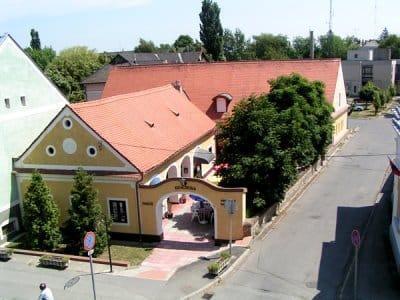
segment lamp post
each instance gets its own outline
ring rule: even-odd
[[[109,225],[110,223],[106,215],[104,220],[106,229],[107,241],[108,255],[109,259],[110,273],[114,272],[113,271],[112,263],[112,259],[110,245],[110,240]]]

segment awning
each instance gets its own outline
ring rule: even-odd
[[[206,150],[201,148],[197,148],[195,151],[194,155],[194,159],[200,162],[201,163],[208,164],[215,159],[215,154]]]

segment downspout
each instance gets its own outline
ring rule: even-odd
[[[140,178],[139,180],[135,182],[136,186],[136,191],[137,209],[138,218],[139,230],[139,242],[142,242],[142,227],[141,218],[140,207],[139,190],[139,184],[143,179],[143,172],[139,172],[140,176]]]

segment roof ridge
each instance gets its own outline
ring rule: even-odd
[[[69,106],[73,109],[78,108],[76,109],[87,107],[99,106],[114,102],[119,101],[130,99],[138,97],[155,93],[158,93],[165,90],[176,89],[171,85],[173,84],[168,84],[166,85],[161,86],[154,88],[148,89],[140,91],[123,94],[102,98],[97,100],[70,104]]]
[[[262,64],[282,62],[291,63],[304,63],[327,62],[341,62],[341,58],[326,58],[322,59],[293,59],[271,60],[253,60],[231,61],[209,62],[201,64],[192,62],[193,63],[182,63],[178,66],[185,66],[187,65],[201,67],[206,66],[229,65],[234,65],[257,64]],[[115,65],[115,69],[128,69],[135,68],[137,69],[152,68],[156,67],[161,68],[174,67],[176,64],[154,64],[152,65],[145,65],[129,66]]]

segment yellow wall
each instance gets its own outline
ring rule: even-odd
[[[345,112],[334,120],[333,127],[333,142],[334,144],[338,142],[343,136],[347,131],[347,112]]]
[[[182,188],[179,179],[169,179],[157,185],[151,187],[147,186],[140,186],[139,191],[141,207],[142,225],[143,234],[156,235],[160,234],[160,228],[156,227],[162,225],[157,221],[161,221],[157,215],[157,203],[172,192],[188,193],[197,194],[207,199],[212,205],[214,209],[215,219],[215,239],[224,240],[229,240],[229,222],[230,216],[220,200],[227,199],[231,199],[236,200],[238,210],[232,219],[233,239],[243,239],[243,226],[245,218],[246,206],[245,193],[245,189],[235,188],[237,189],[224,189],[207,183],[200,179],[187,179],[187,187],[192,187],[196,190]]]
[[[68,117],[72,119],[73,124],[72,128],[68,130],[63,127],[63,119],[57,122],[54,127],[48,132],[37,146],[25,159],[23,163],[27,164],[44,165],[63,165],[88,166],[125,167],[124,163],[120,160],[97,139],[88,131],[81,126],[72,116]],[[63,149],[63,141],[67,138],[71,138],[77,143],[77,151],[73,154],[67,154]],[[97,155],[94,157],[90,157],[87,153],[87,146],[95,146],[97,150]],[[49,145],[53,145],[56,150],[56,154],[52,156],[47,155],[46,148]]]
[[[105,214],[109,217],[108,204],[107,198],[126,198],[128,203],[128,219],[129,225],[120,225],[114,224],[110,227],[112,232],[131,233],[139,233],[139,228],[137,214],[137,204],[134,183],[129,181],[113,182],[106,183],[104,178],[100,177],[95,177],[93,186],[98,192],[98,198]],[[42,175],[52,194],[56,203],[60,209],[60,226],[69,218],[68,210],[70,206],[70,202],[69,198],[73,183],[72,176],[62,176]],[[21,195],[24,195],[30,182],[30,178],[28,177],[20,180]]]

